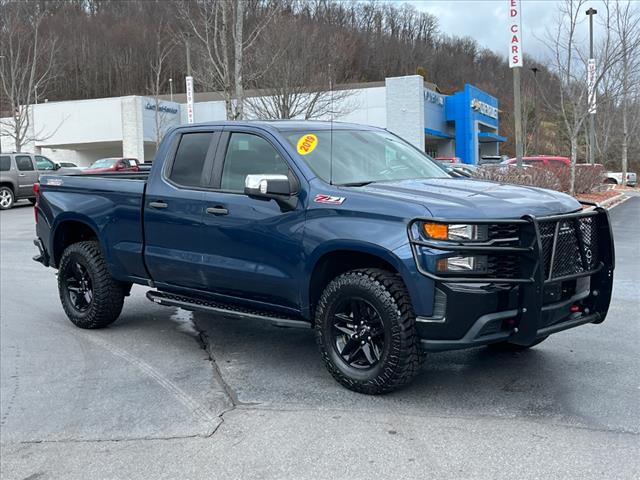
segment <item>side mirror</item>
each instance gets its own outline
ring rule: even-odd
[[[53,170],[56,171],[60,169],[61,167],[61,165],[57,163],[54,163],[53,166]]]
[[[290,210],[294,209],[297,203],[297,197],[292,196],[291,182],[288,176],[276,174],[251,174],[246,176],[244,193],[249,197],[265,199],[274,199],[280,206],[282,210]]]
[[[115,170],[117,171],[125,169],[123,168],[125,167],[121,164],[120,163],[116,164]]]

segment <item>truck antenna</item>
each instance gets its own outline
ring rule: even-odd
[[[333,92],[332,69],[332,64],[330,63],[328,64],[329,74],[329,79],[330,101],[330,182],[329,180],[330,185],[333,185],[333,118],[334,114],[333,110],[334,104],[333,106],[334,97]]]

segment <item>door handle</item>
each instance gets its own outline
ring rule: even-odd
[[[19,174],[20,177],[24,177],[27,175],[25,174]]]
[[[168,204],[163,201],[156,201],[154,202],[150,202],[149,205],[151,207],[159,209],[163,209],[168,207]]]
[[[227,208],[225,208],[221,206],[218,206],[214,207],[209,207],[206,209],[206,213],[216,215],[226,215],[229,213]]]

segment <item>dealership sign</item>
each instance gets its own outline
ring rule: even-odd
[[[190,124],[194,123],[194,105],[193,82],[193,76],[186,76],[186,88],[187,110],[187,123]]]
[[[521,31],[521,9],[520,0],[509,0],[509,36],[510,40],[509,45],[509,64],[510,68],[519,67],[523,67],[523,57]]]
[[[597,109],[596,104],[596,64],[595,59],[591,58],[588,61],[588,113],[595,114]]]
[[[160,112],[165,113],[176,114],[178,113],[178,109],[174,107],[164,104],[158,104],[158,106],[157,110]],[[156,109],[156,105],[155,103],[147,102],[145,105],[145,109],[155,111]]]
[[[498,119],[498,109],[486,103],[474,98],[471,101],[471,106],[472,110],[476,111],[489,117],[496,119]]]
[[[444,99],[438,94],[437,93],[430,90],[425,89],[424,92],[424,100],[427,102],[433,103],[443,107],[444,104]]]

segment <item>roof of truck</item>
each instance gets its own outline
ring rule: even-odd
[[[224,126],[228,125],[243,126],[257,126],[269,128],[281,131],[314,130],[328,130],[332,128],[335,130],[377,130],[377,127],[353,123],[324,121],[316,120],[248,120],[244,121],[231,121],[209,122],[199,123],[186,125],[182,125],[181,128],[187,127],[204,126]]]

